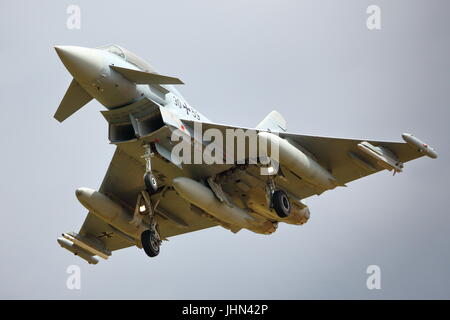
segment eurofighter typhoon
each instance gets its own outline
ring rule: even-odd
[[[173,236],[216,226],[220,226],[236,233],[243,228],[262,235],[275,232],[280,222],[301,225],[308,221],[311,212],[303,200],[385,169],[394,173],[401,172],[405,162],[424,156],[436,159],[437,155],[432,148],[411,134],[402,134],[404,142],[389,142],[312,136],[287,133],[285,118],[274,110],[253,128],[242,128],[212,122],[190,105],[173,86],[184,84],[180,79],[158,73],[142,59],[120,46],[112,45],[96,48],[69,46],[55,46],[56,52],[73,79],[54,116],[60,123],[95,98],[108,110],[101,111],[109,127],[109,141],[117,147],[99,190],[80,188],[76,190],[76,197],[89,212],[79,232],[64,233],[58,240],[59,245],[92,264],[98,263],[98,258],[108,259],[113,251],[133,246],[143,249],[150,258],[159,255],[161,242]]]

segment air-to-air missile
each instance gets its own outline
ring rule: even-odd
[[[71,241],[63,237],[59,237],[57,240],[58,244],[62,247],[73,253],[81,258],[85,260],[90,264],[96,264],[98,263],[98,259],[85,249],[81,248]]]
[[[390,171],[394,169],[394,172],[401,172],[403,168],[403,163],[399,161],[395,155],[389,150],[381,146],[375,146],[366,141],[363,141],[357,145],[358,149],[359,149],[367,155],[373,159],[377,161],[378,165]]]

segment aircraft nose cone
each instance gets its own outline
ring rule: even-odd
[[[78,82],[87,83],[91,82],[100,76],[103,66],[103,61],[102,56],[98,50],[89,48],[74,46],[54,46],[55,50],[63,63],[67,69]]]

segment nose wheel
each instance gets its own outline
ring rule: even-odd
[[[146,172],[144,175],[144,183],[148,193],[151,194],[152,194],[156,193],[158,189],[158,185],[155,176],[150,172]]]

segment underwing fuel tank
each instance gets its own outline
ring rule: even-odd
[[[149,229],[144,223],[142,223],[136,227],[135,225],[130,223],[132,217],[130,213],[121,206],[100,192],[87,188],[80,188],[76,190],[76,195],[81,204],[92,213],[101,219],[134,239],[139,239],[142,232]]]
[[[310,211],[308,207],[306,207],[302,209],[298,208],[294,205],[291,214],[283,221],[290,224],[301,225],[305,224],[309,220],[310,216]]]
[[[236,206],[230,206],[218,200],[210,188],[192,179],[184,177],[178,177],[173,180],[173,186],[180,196],[188,202],[200,208],[212,216],[231,225],[248,229],[256,233],[267,234],[273,233],[276,229],[273,223],[267,220],[258,220],[251,216],[244,210]]]
[[[333,189],[339,185],[336,179],[332,175],[332,174],[303,151],[296,147],[286,140],[274,134],[267,132],[258,133],[260,147],[266,152],[266,154],[286,167],[303,179],[314,185],[327,189]],[[278,156],[272,148],[278,147]],[[276,159],[277,155],[279,159]]]
[[[300,225],[307,223],[310,217],[310,212],[309,207],[305,205],[301,207],[293,203],[292,202],[291,211],[288,217],[282,218],[278,217],[272,210],[265,205],[260,203],[257,201],[250,201],[246,203],[253,211],[264,214],[265,216],[270,217],[276,219],[281,222],[289,224]]]

